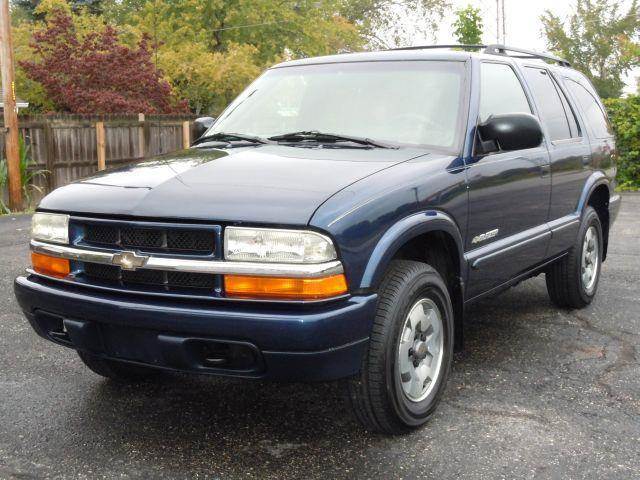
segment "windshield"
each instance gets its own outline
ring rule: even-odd
[[[385,62],[361,62],[295,66],[271,69],[249,86],[224,112],[207,133],[230,132],[267,138],[294,132],[311,131],[368,138],[400,145],[414,145],[438,147],[448,150],[456,149],[460,140],[464,69],[464,62],[428,61]]]

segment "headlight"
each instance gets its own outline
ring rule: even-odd
[[[331,261],[337,258],[335,247],[330,239],[323,235],[310,231],[275,229],[258,229],[239,227],[227,227],[225,231],[225,259],[233,261],[283,263],[321,263]]]
[[[61,214],[39,213],[35,213],[32,218],[31,238],[40,241],[64,244],[69,244],[69,216]]]

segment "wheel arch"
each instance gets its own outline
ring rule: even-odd
[[[603,261],[606,259],[608,247],[609,231],[610,223],[609,202],[611,195],[611,185],[609,179],[601,172],[594,172],[587,182],[581,196],[578,207],[578,212],[581,218],[587,207],[590,206],[597,212],[602,227],[603,241]]]
[[[361,289],[377,289],[391,261],[395,259],[411,259],[431,264],[443,277],[448,286],[454,309],[454,329],[456,349],[462,348],[462,330],[464,295],[464,284],[463,280],[466,276],[466,264],[464,260],[462,235],[455,221],[446,213],[434,209],[407,216],[388,229],[379,241],[371,254],[362,279]]]

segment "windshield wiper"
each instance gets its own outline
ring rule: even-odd
[[[370,146],[380,148],[398,148],[393,146],[374,140],[368,138],[346,135],[327,133],[316,131],[300,131],[269,137],[269,140],[275,141],[292,142],[315,141],[321,143],[326,142],[330,143],[343,142],[352,142],[357,144]]]
[[[259,137],[236,133],[232,133],[218,132],[210,135],[203,136],[194,141],[192,145],[196,145],[204,142],[213,141],[231,142],[232,141],[245,141],[257,144],[265,144],[269,143],[266,139]]]

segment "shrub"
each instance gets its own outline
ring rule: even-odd
[[[605,99],[604,102],[609,114],[610,119],[616,135],[616,142],[619,154],[618,163],[618,172],[617,176],[619,188],[623,189],[634,190],[640,189],[640,95],[631,95],[625,98]]]
[[[35,161],[30,157],[30,147],[25,141],[21,134],[19,137],[19,168],[23,199],[23,204],[30,208],[32,201],[32,194],[34,191],[42,194],[43,190],[35,183],[36,178],[45,176],[48,171],[41,169],[37,169]],[[8,167],[6,158],[0,158],[0,214],[11,212],[8,207],[4,202],[2,197],[4,188],[8,186]]]

